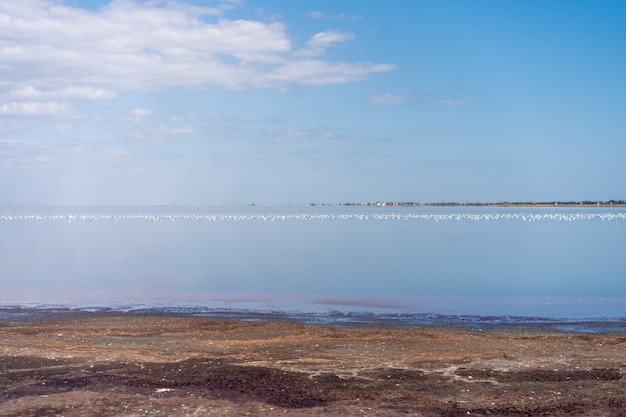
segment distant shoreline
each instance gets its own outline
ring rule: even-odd
[[[354,203],[341,203],[340,206],[377,206],[426,207],[626,207],[626,201],[622,200],[596,201],[563,201],[541,202],[497,202],[493,203],[471,202],[439,202],[429,203],[407,202],[376,202]],[[320,204],[312,203],[311,206],[326,205],[335,205],[333,204]]]
[[[0,210],[30,209],[39,208],[54,209],[77,208],[98,208],[121,209],[128,208],[132,209],[151,208],[185,208],[240,207],[296,207],[300,206],[321,207],[568,207],[591,208],[595,207],[610,208],[621,208],[626,207],[626,200],[591,201],[584,200],[582,201],[561,201],[539,202],[510,202],[506,201],[500,202],[429,202],[423,203],[412,201],[378,201],[374,202],[312,203],[299,204],[283,203],[272,204],[262,203],[253,203],[241,205],[226,206],[222,205],[213,206],[209,205],[162,204],[132,205],[38,205],[31,206],[27,205],[0,205]]]

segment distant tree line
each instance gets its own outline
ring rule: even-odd
[[[354,203],[349,202],[338,204],[342,206],[428,206],[448,207],[463,206],[472,206],[476,207],[487,206],[496,206],[500,207],[507,206],[626,206],[626,200],[616,200],[612,199],[607,201],[595,201],[591,200],[575,201],[551,201],[537,202],[533,201],[521,202],[497,202],[493,203],[473,202],[438,202],[430,203],[408,202],[376,202]],[[311,203],[310,206],[331,206],[336,204],[321,203],[323,204]]]

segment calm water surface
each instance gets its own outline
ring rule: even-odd
[[[99,304],[191,305],[215,308],[242,307],[280,309],[287,311],[334,311],[344,314],[358,310],[389,314],[482,314],[569,317],[626,317],[626,210],[622,208],[547,208],[303,207],[250,207],[240,208],[164,207],[86,208],[76,207],[0,208],[0,304],[73,302]]]

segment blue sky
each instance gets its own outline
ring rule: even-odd
[[[617,1],[356,1],[227,0],[151,1],[24,0],[0,3],[0,205],[64,205],[318,203],[377,201],[502,201],[610,199],[626,199],[626,24],[626,2]]]

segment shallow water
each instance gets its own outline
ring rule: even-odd
[[[291,321],[338,326],[350,326],[358,324],[465,327],[483,330],[499,328],[520,329],[537,329],[593,333],[626,332],[626,298],[507,297],[425,297],[403,296],[356,296],[334,295],[245,293],[115,292],[22,292],[4,293],[0,306],[0,320],[8,321],[82,313],[118,313],[192,316],[246,320]]]
[[[376,314],[379,319],[394,317],[396,321],[465,320],[459,317],[499,317],[502,323],[515,316],[571,319],[576,320],[626,317],[626,209],[616,208],[341,207],[337,206],[294,207],[250,207],[232,208],[174,207],[49,207],[0,209],[0,278],[3,290],[0,300],[1,305],[53,305],[94,307],[173,308],[192,314],[210,314],[223,310],[283,313],[334,316],[334,321],[350,321],[358,314]]]

